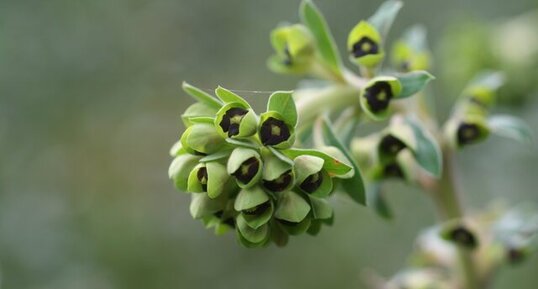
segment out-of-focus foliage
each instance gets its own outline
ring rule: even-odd
[[[499,99],[502,103],[514,105],[521,105],[533,97],[533,93],[538,90],[538,84],[536,80],[538,76],[538,35],[535,30],[538,25],[538,10],[526,12],[520,15],[508,18],[483,20],[473,19],[464,19],[449,26],[438,44],[439,66],[442,73],[440,78],[449,93],[453,91],[454,84],[462,84],[479,71],[485,67],[506,72],[507,78],[506,85],[501,91]]]
[[[237,246],[232,236],[217,239],[188,215],[189,197],[176,193],[165,174],[170,160],[165,152],[178,136],[179,115],[192,101],[180,92],[180,81],[187,78],[204,88],[212,88],[219,84],[240,89],[276,90],[293,88],[295,80],[272,74],[265,66],[265,58],[272,52],[267,35],[280,19],[297,19],[296,10],[299,1],[230,1],[105,0],[83,1],[59,0],[39,1],[2,0],[0,4],[0,268],[1,288],[52,288],[56,289],[111,288],[365,288],[359,274],[366,266],[378,269],[386,277],[399,269],[419,229],[435,222],[430,204],[412,189],[399,185],[392,185],[398,193],[387,195],[390,202],[400,204],[393,210],[398,219],[388,223],[371,213],[339,199],[335,200],[335,226],[315,239],[306,236],[295,239],[285,249],[247,250]],[[515,203],[537,202],[535,172],[538,156],[510,142],[498,142],[494,140],[478,148],[471,148],[460,156],[462,174],[466,175],[466,198],[471,205],[482,206],[486,200],[504,197]],[[493,1],[406,1],[406,11],[388,37],[399,36],[407,25],[421,21],[429,28],[430,46],[435,49],[447,26],[463,11],[473,11],[478,18],[489,20],[516,16],[537,6],[535,0]],[[380,2],[371,0],[318,1],[332,28],[337,43],[344,46],[347,33],[359,18],[368,16]],[[538,279],[533,273],[538,265],[538,257],[532,257],[527,263],[502,275],[496,288],[534,289]],[[538,126],[537,103],[535,97],[515,112],[531,124],[535,133]],[[247,92],[246,97],[261,112],[267,95]],[[438,94],[456,97],[464,83],[455,83],[443,89],[454,88],[454,94]],[[435,72],[439,83],[446,76]],[[435,67],[442,69],[438,60]]]

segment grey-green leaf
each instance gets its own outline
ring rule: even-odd
[[[222,105],[222,103],[214,97],[198,88],[195,87],[186,82],[183,82],[182,85],[183,90],[192,97],[198,101],[205,104],[218,110]]]
[[[400,82],[402,86],[402,91],[396,98],[405,98],[413,95],[425,88],[429,81],[430,81],[436,78],[429,73],[425,71],[415,71],[404,74],[398,75],[397,77]]]
[[[375,26],[383,38],[386,39],[391,26],[395,19],[399,11],[403,7],[402,1],[396,0],[390,0],[383,3],[374,14],[369,18],[368,22]]]
[[[419,165],[424,169],[431,174],[436,177],[440,177],[442,170],[442,156],[441,151],[439,145],[433,136],[415,120],[411,117],[407,117],[406,121],[411,127],[415,136],[416,142],[416,148],[414,152],[415,157]]]
[[[393,219],[393,213],[385,198],[381,189],[381,183],[374,183],[369,185],[368,184],[367,193],[367,201],[368,207],[374,208],[377,214],[382,217],[386,219]]]
[[[281,114],[284,118],[291,126],[295,126],[297,123],[297,112],[294,100],[293,101],[292,91],[276,91],[270,96],[267,107],[267,111],[275,111]]]
[[[328,119],[325,118],[323,121],[323,133],[326,140],[328,144],[336,147],[341,150],[351,164],[354,170],[354,174],[351,178],[342,180],[342,184],[344,189],[349,196],[355,201],[360,204],[366,205],[365,192],[364,182],[362,178],[361,172],[359,167],[345,146],[341,142],[337,137],[331,126]]]
[[[513,139],[519,141],[523,143],[530,144],[533,142],[533,136],[531,128],[521,119],[513,116],[507,115],[493,115],[488,120],[488,124],[492,132],[500,136]]]
[[[315,37],[319,51],[325,61],[337,75],[341,75],[340,67],[342,62],[336,45],[325,19],[317,7],[309,0],[303,0],[300,9],[300,15],[303,22],[309,29]]]

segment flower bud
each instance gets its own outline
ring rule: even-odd
[[[467,145],[478,143],[487,138],[489,134],[489,129],[485,120],[483,117],[476,115],[468,115],[463,118],[459,119],[452,119],[448,121],[445,127],[445,135],[449,140],[453,147],[460,148]]]
[[[256,247],[265,245],[270,239],[270,229],[268,224],[265,224],[257,228],[251,228],[245,219],[244,219],[243,215],[239,215],[236,219],[237,228],[237,232],[239,237],[240,242],[244,245],[248,247]]]
[[[444,226],[441,231],[441,235],[444,240],[450,241],[460,246],[470,249],[475,249],[478,245],[478,240],[474,233],[468,228],[464,225],[459,223],[449,223]]]
[[[290,189],[294,184],[294,177],[293,168],[290,164],[285,162],[274,156],[266,156],[265,159],[263,172],[262,181],[263,188],[271,192],[275,193],[284,191]]]
[[[415,25],[407,30],[404,34],[401,39],[397,40],[392,49],[392,61],[394,65],[399,71],[406,72],[421,70],[428,70],[431,66],[431,55],[427,48],[426,37],[426,32],[425,28],[419,25]]]
[[[332,192],[333,186],[332,180],[328,174],[323,168],[325,161],[321,158],[309,155],[302,155],[294,158],[294,168],[298,187],[304,192],[310,195],[321,197],[326,197]]]
[[[227,183],[230,177],[227,172],[225,166],[217,162],[209,162],[207,163],[200,163],[190,173],[188,178],[187,191],[197,193],[206,192],[210,198],[215,198],[217,197],[230,188],[231,187]]]
[[[191,215],[195,219],[199,219],[210,216],[224,209],[226,205],[227,198],[224,196],[212,199],[205,194],[192,194],[191,199],[190,207],[189,208]]]
[[[271,219],[274,210],[272,202],[267,194],[262,189],[257,186],[250,188],[241,190],[237,196],[234,203],[234,209],[239,212],[241,212],[241,215],[250,227],[256,229],[265,224]]]
[[[191,126],[187,128],[181,137],[181,143],[184,149],[191,153],[196,154],[210,154],[215,152],[223,148],[226,144],[224,138],[218,133],[216,127],[211,123],[196,123]]]
[[[201,157],[188,154],[183,154],[176,157],[172,162],[169,168],[168,175],[169,173],[169,178],[173,180],[176,188],[182,191],[187,191],[187,182],[189,175],[193,169],[198,163]]]
[[[300,24],[293,25],[280,27],[272,31],[271,36],[271,42],[276,54],[269,59],[269,67],[274,71],[278,73],[307,73],[310,69],[312,61],[314,61],[315,45],[313,37],[307,28]]]
[[[351,60],[361,66],[368,68],[374,68],[384,59],[384,53],[381,42],[381,36],[375,27],[365,21],[361,21],[352,29],[348,37],[347,45]]]
[[[286,122],[284,117],[280,114],[274,111],[270,111],[262,114],[261,117],[259,131],[259,136],[261,141],[264,146],[272,146],[276,148],[281,149],[288,148],[292,146],[295,140],[294,126]]]
[[[391,100],[400,94],[402,87],[398,79],[391,77],[376,77],[366,84],[365,88],[361,91],[360,100],[361,107],[369,116],[375,120],[380,120],[385,118],[388,114],[388,108]]]
[[[228,103],[217,112],[215,120],[215,126],[220,134],[224,137],[228,137],[232,138],[235,137],[239,138],[251,136],[255,134],[257,129],[257,117],[253,110],[249,107],[246,107],[239,103]]]
[[[217,114],[217,109],[204,103],[198,102],[189,106],[182,115],[181,117],[183,122],[186,127],[193,125],[193,122],[190,121],[191,118],[204,117],[213,117]]]
[[[228,160],[227,167],[227,172],[235,177],[238,185],[243,188],[247,188],[252,186],[256,184],[260,178],[262,173],[262,166],[263,166],[260,154],[256,151],[250,148],[236,147],[232,152]]]
[[[295,192],[291,191],[288,191],[280,193],[277,201],[277,205],[274,216],[280,221],[293,223],[297,224],[304,220],[307,216],[311,209],[309,203],[301,196]]]

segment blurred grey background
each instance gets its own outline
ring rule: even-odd
[[[272,74],[264,64],[271,51],[267,34],[281,21],[298,22],[297,10],[300,0],[247,1],[127,0],[1,0],[0,9],[0,288],[102,289],[137,288],[366,288],[360,274],[370,268],[388,277],[404,265],[416,234],[436,220],[431,204],[422,193],[397,183],[388,196],[398,218],[390,222],[383,221],[372,212],[341,198],[336,199],[336,224],[315,238],[307,236],[293,238],[287,247],[251,250],[240,247],[233,236],[216,237],[188,214],[189,196],[175,191],[167,176],[168,150],[181,133],[180,113],[193,101],[179,90],[182,79],[209,90],[219,84],[233,89],[254,90],[294,89],[297,78]],[[460,155],[465,198],[473,207],[485,207],[492,199],[506,199],[507,203],[538,202],[536,165],[538,160],[537,152],[512,142],[494,138],[483,145],[471,148]],[[413,23],[424,23],[429,28],[430,46],[442,52],[441,41],[451,28],[467,21],[492,25],[538,7],[536,0],[501,0],[447,1],[407,0],[391,34],[392,39]],[[369,16],[381,2],[370,0],[316,0],[342,49],[348,30],[361,19]],[[538,255],[528,262],[500,273],[495,288],[532,289],[538,285]],[[538,135],[538,99],[536,91],[528,91],[529,97],[519,104],[500,109],[518,114],[529,122]],[[447,84],[441,60],[434,71],[440,80],[433,84],[443,110],[464,83]],[[247,94],[247,98],[261,108],[267,95]]]

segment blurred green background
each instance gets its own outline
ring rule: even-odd
[[[389,223],[342,197],[334,199],[337,214],[335,225],[314,238],[308,236],[293,238],[287,247],[250,250],[240,247],[233,236],[216,237],[191,218],[188,212],[189,196],[176,192],[167,177],[168,150],[183,129],[178,115],[193,101],[180,91],[180,82],[185,79],[203,88],[212,88],[219,84],[235,89],[256,90],[293,89],[297,79],[273,74],[266,69],[265,62],[271,51],[267,33],[281,21],[297,21],[298,0],[249,1],[125,0],[1,0],[0,5],[0,288],[48,288],[52,289],[119,288],[366,288],[361,276],[365,270],[374,270],[388,277],[404,265],[416,234],[436,220],[431,204],[420,192],[400,184],[394,184],[388,197],[398,217]],[[536,0],[484,0],[464,1],[416,0],[407,2],[390,35],[395,38],[406,26],[419,22],[427,25],[431,44],[439,60],[434,73],[440,79],[433,85],[443,110],[464,84],[458,66],[446,69],[448,55],[461,55],[448,47],[476,50],[475,54],[482,55],[488,47],[479,37],[480,31],[538,7]],[[536,165],[538,158],[536,151],[508,141],[493,138],[485,144],[467,149],[460,156],[465,198],[474,207],[485,207],[490,200],[500,198],[511,204],[538,202]],[[317,0],[342,48],[348,31],[359,19],[368,17],[380,2],[371,0]],[[538,255],[521,266],[504,270],[494,288],[532,289],[538,284]],[[538,135],[538,100],[536,87],[531,85],[520,93],[520,100],[501,110],[518,114],[530,123]],[[252,94],[245,96],[261,109],[267,95]],[[470,32],[460,43],[443,36]],[[534,74],[524,74],[536,84],[538,66],[530,66]],[[467,21],[474,23],[478,30],[465,30]],[[486,60],[482,64],[494,66],[499,62]]]

